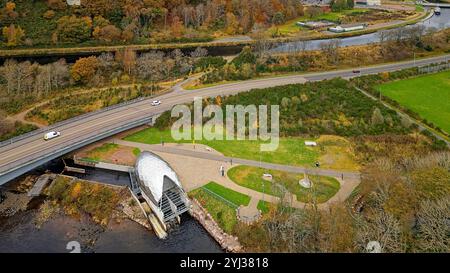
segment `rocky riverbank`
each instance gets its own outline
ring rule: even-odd
[[[237,237],[228,234],[224,232],[214,220],[210,214],[206,211],[196,199],[191,199],[192,206],[190,212],[191,216],[197,220],[205,229],[219,244],[225,251],[234,253],[243,252],[243,247],[239,242]]]

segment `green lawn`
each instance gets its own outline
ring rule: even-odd
[[[400,105],[417,113],[423,118],[434,123],[436,125],[448,133],[450,133],[450,71],[446,71],[444,72],[422,76],[410,79],[396,81],[380,85],[378,88],[382,93],[382,94],[396,100]]]
[[[310,175],[309,177],[313,183],[313,189],[307,189],[299,185],[299,180],[303,178],[303,174],[290,173],[274,170],[270,170],[249,166],[240,165],[232,168],[228,171],[228,175],[231,180],[240,185],[254,190],[260,192],[275,196],[280,196],[280,192],[274,183],[279,183],[290,192],[296,195],[299,202],[310,202],[312,197],[315,196],[318,203],[322,203],[326,201],[336,194],[340,187],[340,183],[335,179],[331,177],[319,176],[314,176]],[[269,173],[273,176],[273,180],[271,181],[264,180],[262,177],[264,173]]]
[[[263,213],[261,214],[265,214],[269,212],[270,208],[272,205],[271,203],[266,201],[260,200],[259,200],[257,205],[257,209],[258,209]]]
[[[269,162],[281,164],[294,165],[305,165],[312,166],[318,159],[320,155],[319,149],[305,146],[304,141],[308,139],[297,137],[290,137],[288,138],[281,138],[278,149],[273,152],[260,152],[260,145],[263,141],[253,140],[233,140],[221,141],[217,140],[209,141],[205,140],[201,141],[196,141],[196,143],[206,145],[227,156],[253,160],[259,160],[261,155],[261,160],[265,162]],[[192,141],[175,141],[172,137],[169,130],[161,131],[155,128],[147,128],[124,138],[125,140],[150,144],[159,144],[162,140],[166,143],[192,143]]]
[[[212,195],[202,188],[199,188],[189,192],[189,196],[197,199],[200,203],[209,213],[217,223],[224,231],[228,233],[232,232],[234,227],[237,223],[236,210],[230,205],[224,201],[217,198]]]
[[[88,154],[87,159],[95,161],[102,161],[104,158],[104,156],[112,152],[116,151],[119,147],[119,145],[117,144],[109,143],[105,143],[100,146],[95,148],[88,152]]]
[[[205,188],[210,191],[218,195],[232,203],[236,205],[237,206],[244,205],[242,206],[246,206],[248,205],[250,201],[250,197],[247,195],[235,191],[218,184],[214,182],[209,182],[209,183],[203,186],[203,188]]]
[[[133,154],[137,157],[140,155],[141,151],[139,148],[134,148],[133,150]]]

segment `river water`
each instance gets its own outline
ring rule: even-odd
[[[183,216],[181,225],[171,230],[167,239],[161,240],[156,237],[153,232],[130,220],[123,220],[119,223],[111,222],[105,230],[87,219],[76,219],[59,214],[45,223],[39,230],[35,224],[36,208],[25,212],[20,212],[11,217],[0,219],[0,253],[58,253],[71,252],[66,249],[68,242],[75,241],[80,243],[82,252],[90,252],[103,253],[107,252],[144,253],[193,253],[198,252],[207,253],[222,252],[221,248],[209,235],[197,221],[189,216]]]
[[[35,224],[37,212],[44,199],[33,199],[29,204],[27,209],[7,218],[0,217],[0,253],[13,252],[36,252],[40,253],[55,252],[70,252],[66,248],[68,242],[75,241],[80,243],[82,252],[134,252],[143,253],[147,252],[170,253],[187,253],[200,252],[207,253],[222,252],[221,248],[217,243],[198,222],[187,214],[182,216],[180,225],[171,229],[167,239],[161,240],[151,231],[128,219],[123,219],[118,222],[112,219],[106,229],[94,223],[86,216],[76,219],[60,213],[46,222],[38,229]],[[117,185],[129,185],[129,176],[123,173],[90,168],[86,174],[70,174],[85,179]],[[58,174],[61,170],[61,161],[55,160],[33,171],[35,173],[41,173],[48,169]]]
[[[438,30],[450,27],[450,8],[441,8],[441,15],[434,15],[426,20],[418,23],[415,25],[423,25],[429,28],[439,29]],[[310,41],[302,42],[292,42],[284,43],[281,45],[272,49],[275,52],[288,52],[301,49],[303,46],[307,50],[315,50],[319,49],[321,44],[327,40],[308,40]],[[379,36],[377,32],[372,33],[353,37],[341,38],[336,38],[341,41],[341,46],[350,46],[361,45],[379,42]]]

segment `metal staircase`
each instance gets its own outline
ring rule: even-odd
[[[180,215],[188,210],[187,201],[183,195],[184,193],[176,188],[172,188],[172,189],[165,191],[158,205],[164,216],[164,222],[168,222]]]
[[[132,168],[129,170],[129,174],[131,183],[131,189],[134,194],[138,196],[142,195],[141,194],[141,190],[136,176],[134,168]]]

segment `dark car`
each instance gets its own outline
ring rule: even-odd
[[[353,70],[353,73],[358,73],[358,74],[362,72],[359,70]]]

